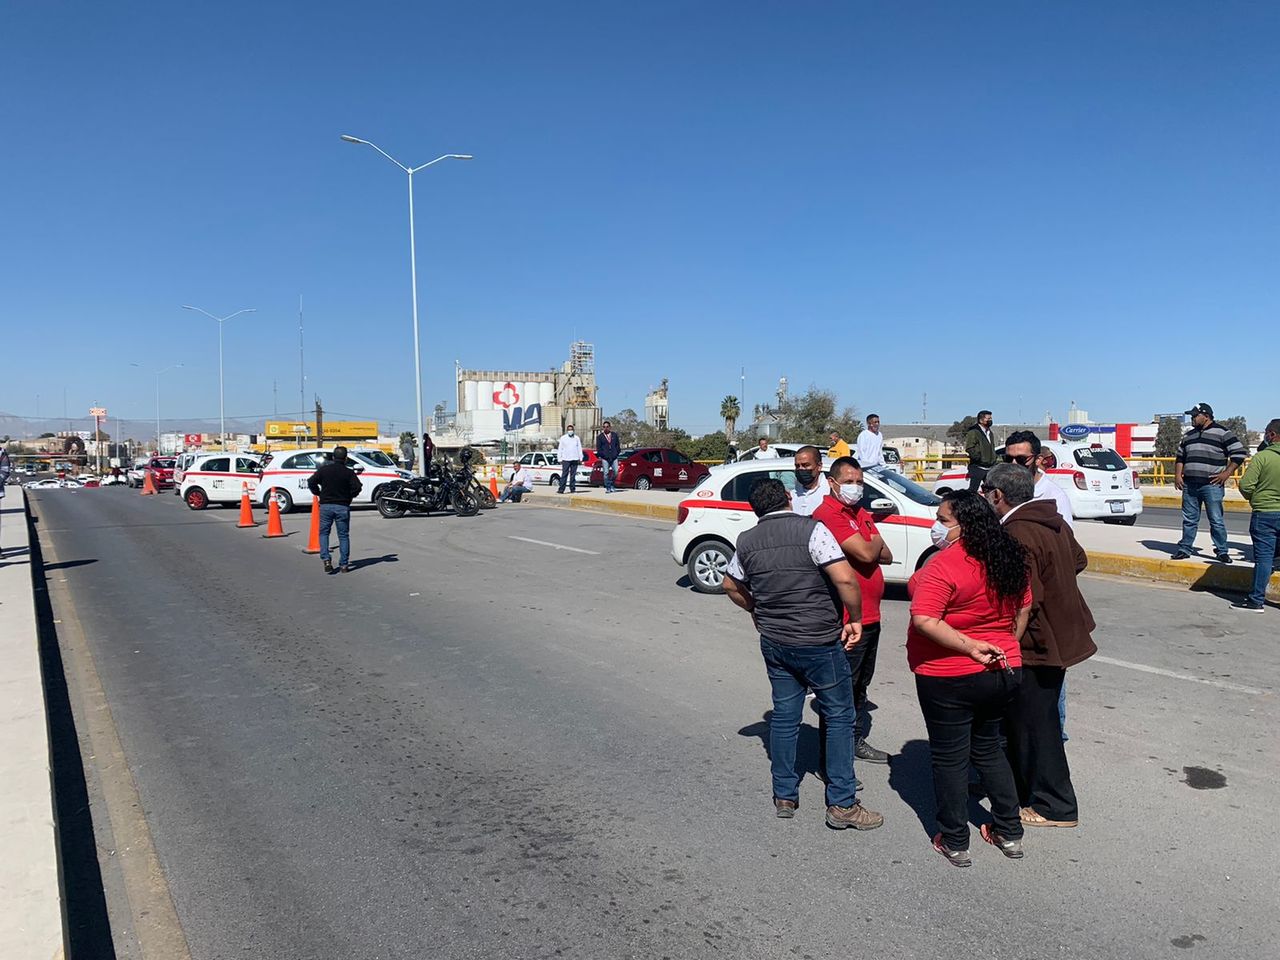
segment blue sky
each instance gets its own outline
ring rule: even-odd
[[[647,387],[669,377],[673,420],[697,432],[711,428],[745,365],[748,402],[765,400],[779,378],[837,389],[842,401],[896,422],[919,419],[926,390],[930,421],[948,421],[986,405],[1003,420],[1063,413],[1072,399],[1098,419],[1139,419],[1204,400],[1259,427],[1279,412],[1272,382],[1249,371],[1273,349],[1280,304],[1280,5],[1251,3],[418,3],[9,3],[0,33],[0,96],[9,140],[0,156],[0,305],[6,358],[0,411],[59,415],[65,386],[73,415],[94,400],[127,417],[152,417],[154,380],[128,364],[185,366],[165,379],[165,416],[217,417],[217,326],[179,307],[190,302],[218,314],[255,306],[257,312],[227,323],[227,416],[270,415],[277,380],[281,415],[298,407],[297,295],[306,301],[308,388],[333,412],[408,423],[414,413],[404,175],[371,151],[338,140],[351,132],[416,165],[448,151],[475,154],[473,163],[441,163],[415,178],[427,404],[453,396],[453,366],[543,368],[562,362],[574,336],[595,342],[605,411],[641,406]]]

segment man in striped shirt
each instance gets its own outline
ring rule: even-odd
[[[1212,408],[1206,403],[1200,403],[1184,412],[1192,417],[1192,428],[1179,443],[1175,466],[1175,487],[1182,492],[1183,534],[1172,559],[1181,560],[1190,558],[1198,528],[1202,506],[1207,513],[1216,560],[1226,564],[1233,562],[1227,551],[1228,543],[1223,514],[1224,489],[1227,481],[1242,465],[1248,452],[1235,434],[1215,421]]]

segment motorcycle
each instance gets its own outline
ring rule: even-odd
[[[490,489],[478,480],[471,465],[472,455],[472,450],[468,447],[462,450],[459,456],[463,468],[467,476],[466,488],[475,496],[481,509],[487,510],[496,508],[497,500]]]
[[[445,457],[442,462],[433,462],[427,476],[395,481],[384,486],[375,504],[383,518],[399,519],[409,512],[427,514],[451,509],[459,517],[474,516],[480,510],[480,501],[468,487],[467,481],[470,471],[455,470]]]

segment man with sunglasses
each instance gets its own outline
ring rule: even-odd
[[[1032,471],[1034,475],[1034,500],[1053,500],[1059,513],[1070,529],[1074,530],[1072,506],[1069,497],[1064,489],[1045,474],[1044,455],[1041,441],[1033,431],[1016,431],[1007,437],[1002,462],[1016,464]]]

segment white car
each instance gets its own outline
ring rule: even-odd
[[[310,508],[313,496],[306,483],[316,469],[330,459],[333,451],[319,447],[300,450],[283,450],[265,455],[254,500],[265,507],[273,489],[278,506],[282,512],[287,512],[297,506]],[[353,504],[372,505],[382,487],[388,482],[411,478],[412,473],[395,467],[387,467],[373,458],[370,451],[349,450],[348,463],[359,475],[362,486],[361,492]]]
[[[23,484],[23,489],[45,489],[60,488],[64,486],[64,482],[56,478],[46,478],[27,482]],[[78,487],[78,484],[74,485]]]
[[[126,482],[129,487],[142,487],[145,481],[145,476],[146,470],[151,458],[144,457],[135,460],[126,473]]]
[[[203,510],[211,504],[238,504],[246,487],[253,500],[259,480],[260,459],[257,455],[231,452],[201,454],[186,464],[182,481],[178,486],[179,494],[191,510]]]
[[[557,452],[529,452],[521,456],[517,462],[525,466],[529,471],[533,485],[544,484],[558,490],[560,486],[562,469]],[[576,484],[580,487],[588,487],[590,482],[591,468],[584,462],[579,464],[576,473]],[[514,465],[509,463],[503,466],[503,477],[505,482],[509,482],[514,472]]]
[[[676,563],[685,567],[694,590],[711,594],[722,592],[723,577],[740,535],[758,522],[747,500],[751,488],[764,477],[774,477],[794,490],[795,478],[790,460],[742,461],[722,467],[703,480],[679,506],[677,523],[672,535],[672,557]],[[897,473],[878,467],[863,471],[864,495],[861,505],[872,513],[878,528],[895,560],[881,568],[886,582],[905,583],[934,550],[928,531],[936,518],[937,496]]]
[[[1144,500],[1137,471],[1131,469],[1116,450],[1102,445],[1059,440],[1042,442],[1042,450],[1052,453],[1057,461],[1057,467],[1046,471],[1047,477],[1067,493],[1074,519],[1101,519],[1109,523],[1134,525],[1143,511]],[[953,489],[968,489],[967,467],[961,466],[943,472],[934,483],[933,489],[938,495]],[[1000,447],[997,457],[1004,452]]]

